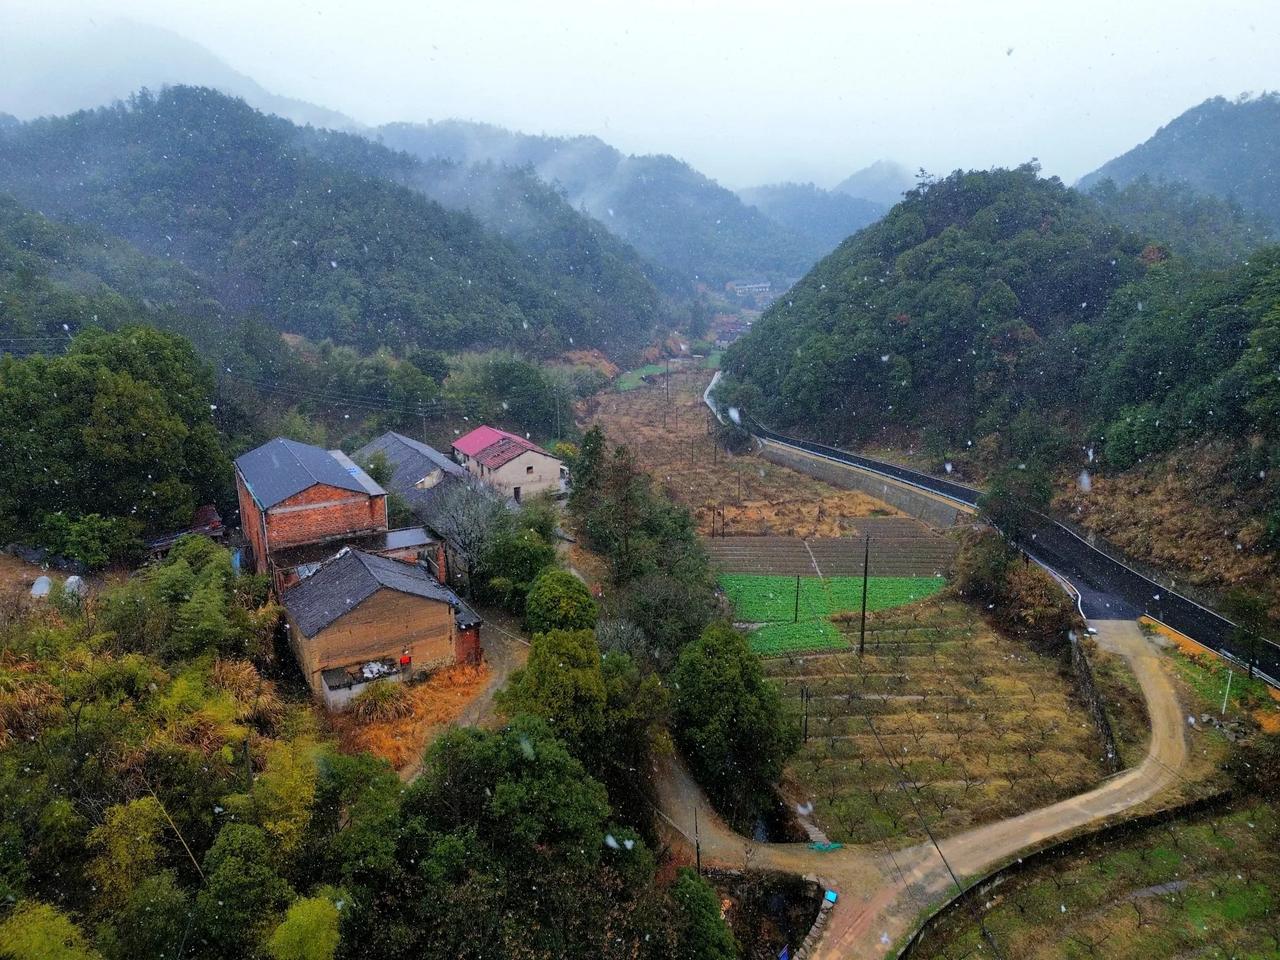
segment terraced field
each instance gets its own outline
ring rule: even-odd
[[[764,667],[802,718],[807,700],[808,739],[788,767],[783,790],[799,805],[812,804],[814,819],[833,841],[861,843],[924,837],[921,813],[940,836],[1014,815],[1081,792],[1104,776],[1100,746],[1086,714],[1072,697],[1069,682],[1056,663],[996,634],[971,609],[950,600],[937,600],[876,612],[869,619],[866,656],[860,657],[850,649],[857,643],[857,624],[827,624],[844,651],[766,657]]]
[[[813,575],[825,577],[863,577],[864,542],[861,536],[814,538],[806,539],[782,536],[709,537],[704,544],[716,569],[726,573],[792,575]],[[905,518],[852,518],[849,522],[859,528],[876,529],[869,521],[888,521],[889,535],[871,533],[869,566],[872,577],[931,577],[944,575],[956,553],[955,541],[930,530],[918,521]]]

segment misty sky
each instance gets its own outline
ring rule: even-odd
[[[884,156],[940,174],[953,168],[1016,164],[1032,157],[1069,182],[1151,135],[1155,128],[1206,97],[1280,88],[1280,1],[1190,2],[1183,0],[1026,0],[790,2],[513,2],[409,0],[113,0],[107,5],[61,0],[0,0],[2,24],[16,36],[125,17],[171,29],[203,44],[272,91],[337,109],[365,123],[459,117],[492,122],[530,132],[595,133],[626,151],[673,153],[731,187],[782,179],[812,179],[825,186]]]

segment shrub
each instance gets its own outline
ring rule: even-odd
[[[384,722],[402,718],[412,712],[413,705],[409,692],[401,683],[384,679],[376,681],[358,695],[353,701],[352,712],[357,719],[363,722]]]
[[[598,615],[597,606],[583,582],[567,571],[552,569],[541,573],[533,583],[526,598],[525,619],[527,629],[534,633],[556,630],[593,629]]]
[[[45,515],[40,527],[39,537],[41,544],[55,554],[79,561],[90,569],[99,569],[111,563],[134,561],[141,553],[141,524],[126,518],[112,518],[93,513],[74,518],[61,513]]]

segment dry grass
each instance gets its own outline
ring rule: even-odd
[[[802,687],[810,691],[809,739],[787,768],[784,789],[797,803],[813,803],[815,819],[834,841],[861,842],[924,836],[912,799],[942,836],[1024,812],[1084,791],[1104,776],[1100,740],[1057,663],[995,633],[974,611],[951,600],[937,600],[878,613],[869,620],[866,656],[849,653],[783,657],[766,660],[764,665],[799,713]],[[858,641],[856,624],[845,628],[854,647]]]
[[[389,723],[408,717],[413,711],[412,697],[409,691],[402,683],[385,680],[380,680],[373,683],[356,697],[351,706],[351,714],[357,721],[367,724]]]
[[[1228,443],[1210,442],[1179,450],[1119,475],[1094,475],[1087,494],[1072,480],[1062,483],[1054,499],[1054,508],[1138,558],[1177,575],[1186,582],[1213,590],[1243,584],[1275,598],[1280,597],[1280,580],[1276,555],[1260,545],[1265,529],[1257,491],[1241,491],[1230,477],[1230,465],[1236,450]]]
[[[404,688],[409,706],[408,712],[400,717],[370,722],[362,721],[351,712],[333,715],[330,720],[344,751],[353,752],[367,751],[387,761],[398,771],[418,761],[432,736],[459,717],[485,686],[489,677],[488,666],[457,665],[439,671],[421,683]]]
[[[0,553],[0,596],[27,596],[34,580],[46,572],[37,565],[28,563],[8,554]]]
[[[637,454],[642,467],[676,500],[691,510],[700,533],[711,534],[713,510],[723,509],[726,535],[773,534],[807,537],[831,537],[849,534],[856,528],[847,518],[901,515],[883,503],[857,491],[842,490],[754,455],[735,457],[714,453],[712,439],[708,432],[709,412],[700,398],[711,376],[707,370],[672,374],[670,406],[661,387],[645,386],[625,393],[605,392],[580,405],[578,416],[584,426],[597,422],[612,442],[628,444]]]
[[[285,707],[273,682],[262,678],[256,668],[251,662],[243,660],[226,660],[221,658],[214,661],[209,678],[214,686],[227,692],[235,699],[237,706],[236,720],[251,721],[271,729],[284,717]]]

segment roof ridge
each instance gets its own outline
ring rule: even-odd
[[[281,436],[276,438],[285,448],[298,466],[305,473],[315,481],[321,482],[307,464],[303,462],[294,448],[296,445],[315,446],[303,444],[301,441],[296,441],[291,438]],[[323,449],[323,448],[316,446],[316,449]]]

